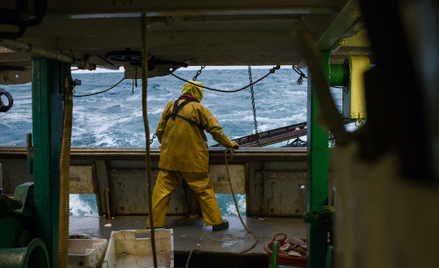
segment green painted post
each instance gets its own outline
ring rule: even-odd
[[[32,58],[32,97],[34,156],[34,194],[37,217],[36,228],[37,234],[45,243],[49,252],[50,262],[50,267],[55,268],[57,264],[58,236],[59,226],[59,201],[60,155],[62,130],[63,108],[62,95],[60,92],[60,81],[61,63],[57,61],[44,58]]]
[[[29,133],[27,135],[27,162],[28,174],[33,174],[33,152],[32,139],[32,135],[33,134]]]
[[[328,204],[328,164],[329,160],[328,151],[328,147],[329,137],[326,129],[319,125],[318,120],[319,109],[318,104],[317,97],[314,93],[314,86],[310,72],[308,72],[308,89],[307,142],[308,163],[307,174],[307,211],[317,211],[320,207]],[[319,229],[315,223],[307,223],[308,259],[307,267],[312,268],[324,268],[326,263],[327,241],[327,233]],[[322,52],[323,63],[322,65],[325,76],[329,77],[330,70],[329,52]]]
[[[347,85],[349,81],[349,65],[347,64],[330,64],[329,62],[329,82],[330,86],[347,86]]]

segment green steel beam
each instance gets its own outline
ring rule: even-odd
[[[347,86],[349,82],[349,65],[347,64],[331,64],[329,67],[329,85],[332,86]]]
[[[57,264],[58,236],[59,226],[59,199],[60,157],[62,130],[63,108],[62,95],[60,92],[60,81],[61,63],[57,61],[44,58],[32,58],[32,97],[34,156],[34,182],[35,204],[37,215],[36,228],[38,237],[42,238],[46,245],[49,253],[50,261],[50,267],[55,268]]]
[[[319,107],[312,79],[310,72],[308,72],[308,107],[307,120],[308,124],[307,133],[307,142],[308,162],[307,174],[308,178],[307,183],[307,211],[317,211],[320,207],[328,204],[328,164],[329,160],[328,149],[328,144],[329,140],[328,131],[318,124]],[[326,264],[327,240],[327,233],[319,229],[315,223],[307,223],[308,259],[308,268],[323,268]],[[322,52],[323,64],[323,72],[329,79],[330,69],[330,56],[329,52]]]

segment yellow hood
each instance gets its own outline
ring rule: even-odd
[[[203,88],[199,87],[189,83],[185,83],[182,90],[182,95],[185,94],[189,94],[193,96],[199,100],[200,102],[204,95],[204,91]],[[197,85],[202,86],[203,86],[202,82],[190,80],[188,81],[191,82]]]

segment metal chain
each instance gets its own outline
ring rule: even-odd
[[[201,66],[201,69],[197,71],[197,73],[192,80],[195,81],[196,81],[196,80],[198,77],[202,72],[202,70],[207,66]]]
[[[153,136],[150,141],[150,144],[152,144],[154,140],[157,136],[155,132],[153,135]]]
[[[251,66],[248,66],[249,81],[251,85],[250,87],[251,89],[251,97],[253,110],[254,122],[255,135],[258,141],[258,145],[260,145],[259,140],[259,136],[257,119],[256,112],[255,100],[254,95],[254,91],[252,83],[252,75]]]
[[[267,77],[271,74],[275,73],[275,71],[280,69],[280,65],[278,65],[270,69],[270,70],[267,74],[255,81],[248,85],[238,89],[234,90],[221,90],[212,88],[205,86],[198,85],[192,82],[182,78],[176,75],[172,72],[169,74],[171,75],[178,79],[187,83],[192,84],[201,88],[218,92],[231,93],[233,93],[241,91],[261,81]]]

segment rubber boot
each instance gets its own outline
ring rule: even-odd
[[[223,220],[223,223],[217,225],[213,225],[213,231],[219,231],[225,229],[227,229],[229,226],[229,224],[227,220]]]

